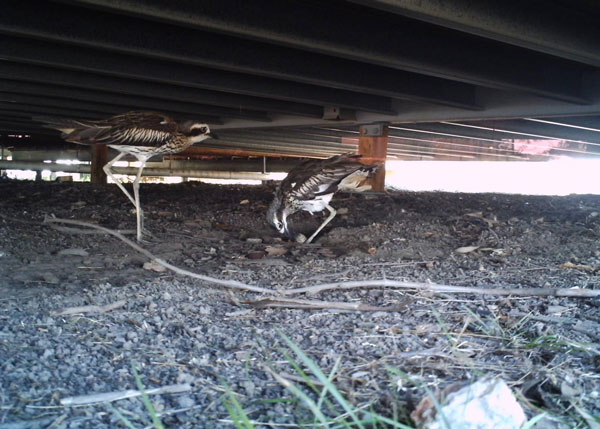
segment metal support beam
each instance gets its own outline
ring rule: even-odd
[[[566,6],[560,2],[514,1],[477,0],[426,1],[416,0],[351,0],[351,1],[401,15],[499,41],[561,57],[595,66],[600,68],[600,33],[597,28],[597,15],[576,13],[570,5]]]
[[[268,44],[166,24],[157,25],[153,22],[96,10],[91,11],[54,3],[50,9],[44,1],[30,1],[25,5],[16,0],[5,0],[0,21],[0,31],[9,34],[59,41],[87,47],[100,47],[118,52],[163,59],[207,67],[360,92],[389,96],[394,93],[396,98],[468,108],[476,108],[474,86],[387,68],[390,64],[372,65],[340,58],[340,56],[352,57],[356,46],[334,47],[336,59],[327,55]],[[257,18],[263,21],[270,21],[288,30],[286,20],[297,21],[289,26],[291,30],[300,23],[311,22],[311,26],[301,25],[305,28],[312,28],[317,19],[320,27],[326,23],[326,33],[345,40],[358,40],[352,29],[365,26],[361,16],[356,16],[349,28],[337,23],[337,16],[328,17],[315,15],[315,10],[303,10],[300,3],[293,5],[294,13],[290,13],[290,6],[280,5],[285,9],[281,15],[267,19],[262,14],[270,12],[264,8]],[[247,3],[237,5],[237,11],[214,2],[217,7],[228,14],[257,15],[249,12]],[[323,40],[316,47],[309,36],[310,50],[329,51],[329,41]],[[297,12],[311,14],[306,20],[296,16]],[[395,41],[386,38],[381,46],[387,46]],[[138,2],[136,16],[144,9]],[[392,37],[402,39],[405,35],[395,33]],[[252,5],[253,12],[260,6]],[[68,25],[63,24],[68,16]],[[301,38],[291,37],[296,42]],[[330,28],[336,22],[336,29]],[[231,28],[224,33],[231,33]]]
[[[562,126],[522,120],[488,121],[471,121],[467,122],[461,121],[458,125],[462,125],[486,128],[500,134],[505,138],[512,139],[552,139],[563,140],[576,143],[586,143],[592,145],[596,145],[600,144],[600,133],[591,131],[578,130]]]
[[[21,114],[31,116],[47,115],[63,117],[89,119],[102,119],[106,117],[106,113],[76,109],[72,108],[66,108],[54,106],[44,106],[36,104],[20,103],[5,101],[0,100],[0,112],[8,112],[14,114]]]
[[[362,161],[368,165],[382,164],[373,177],[369,179],[369,183],[374,191],[379,192],[383,192],[385,188],[385,162],[387,157],[388,143],[388,136],[389,130],[387,124],[375,124],[373,125],[363,125],[360,127],[359,154],[363,155]]]
[[[51,66],[72,70],[92,72],[113,76],[141,80],[145,86],[150,83],[176,85],[187,87],[175,91],[178,97],[188,88],[215,90],[204,93],[191,91],[190,95],[208,103],[216,103],[221,99],[232,107],[236,105],[247,105],[266,110],[287,110],[286,103],[303,103],[323,106],[337,104],[348,108],[372,112],[389,113],[391,109],[391,101],[383,96],[364,94],[328,87],[323,87],[302,83],[296,83],[222,70],[216,70],[189,64],[177,63],[152,58],[135,56],[88,47],[73,46],[6,36],[0,47],[0,57],[17,62]],[[24,79],[36,79],[35,75],[28,74]],[[53,75],[51,83],[61,83],[54,79],[61,78]],[[63,77],[62,84],[68,84],[68,79]],[[18,73],[12,73],[15,79],[22,75]],[[37,75],[37,79],[44,81],[45,77]],[[137,83],[130,91],[143,84]],[[246,100],[247,95],[257,100]],[[274,104],[272,109],[267,106]]]
[[[178,116],[218,117],[219,116],[269,122],[270,120],[265,112],[244,109],[240,106],[236,109],[185,102],[162,101],[147,97],[130,97],[117,93],[109,94],[96,91],[81,90],[45,85],[27,83],[9,80],[0,80],[0,98],[5,99],[9,98],[28,103],[32,100],[39,99],[44,102],[68,103],[74,107],[80,107],[87,110],[98,110],[90,108],[96,105],[105,107],[111,111],[120,109],[124,111],[149,109],[172,113]],[[39,75],[44,77],[44,71],[40,70]],[[150,90],[146,94],[151,94]]]
[[[31,96],[39,96],[61,100],[72,100],[76,103],[84,101],[108,105],[122,106],[132,110],[147,110],[168,111],[176,113],[178,117],[203,116],[219,116],[252,120],[263,122],[271,122],[266,112],[246,109],[241,105],[235,109],[218,106],[210,106],[193,102],[177,101],[162,99],[156,96],[148,98],[148,94],[154,94],[151,87],[142,95],[127,95],[117,89],[113,92],[107,92],[61,86],[0,79],[0,91],[6,94],[17,94]],[[40,70],[39,75],[44,77],[44,70]]]
[[[124,78],[116,82],[88,74],[80,77],[92,83],[91,88],[112,90],[121,83],[127,93],[146,93],[150,90],[157,91],[160,97],[167,98],[169,93],[174,92],[171,96],[190,101],[190,97],[217,105],[238,106],[309,116],[322,116],[322,106],[336,103],[347,108],[371,112],[390,113],[392,109],[390,98],[319,86],[211,69],[185,64],[180,64],[149,58],[145,58],[95,49],[7,37],[8,41],[0,46],[0,56],[15,62],[30,63],[55,67],[49,76],[39,73],[26,73],[22,70],[5,74],[7,78],[31,80],[66,85],[80,86],[79,79],[72,81],[69,77],[76,74],[66,70],[74,70]]]
[[[83,4],[89,4],[122,13],[140,15],[153,19],[175,23],[182,26],[184,40],[196,41],[202,38],[203,43],[213,43],[212,34],[194,38],[185,27],[225,33],[253,40],[229,42],[222,36],[218,37],[221,43],[211,49],[192,42],[192,52],[209,53],[215,64],[223,65],[223,56],[215,55],[214,48],[228,46],[222,52],[238,59],[236,67],[247,67],[246,72],[252,72],[252,61],[241,52],[247,52],[260,62],[263,73],[271,66],[281,66],[274,58],[302,57],[298,52],[290,54],[290,47],[412,72],[496,88],[524,91],[578,103],[587,101],[581,81],[585,69],[574,64],[514,47],[406,19],[400,16],[390,17],[368,8],[349,5],[341,6],[327,2],[312,3],[300,1],[256,0],[250,5],[244,0],[211,0],[187,3],[184,8],[168,0],[147,0],[142,7],[135,0],[79,0]],[[122,23],[105,19],[95,10],[91,16],[77,16],[75,21],[88,24],[97,20],[114,23],[117,29],[126,28]],[[378,30],[369,33],[369,37],[357,37],[356,29],[371,26]],[[406,74],[397,77],[397,82],[417,81],[423,76]],[[19,12],[9,15],[22,27],[28,16]],[[282,45],[284,49],[256,46],[254,40]],[[72,37],[81,40],[73,31],[61,31],[63,38]],[[350,64],[341,63],[338,67],[344,71]],[[22,6],[31,16],[31,7]],[[131,40],[135,35],[121,34]],[[160,46],[156,38],[151,45]],[[266,57],[257,56],[255,52],[259,52]],[[250,12],[261,9],[260,14]],[[25,31],[33,31],[29,25]]]
[[[143,176],[173,176],[188,177],[241,180],[267,180],[272,179],[272,173],[268,173],[240,171],[233,172],[228,171],[195,170],[186,168],[180,169],[158,168],[145,168],[143,171]],[[73,165],[49,163],[4,161],[0,159],[0,169],[31,170],[41,172],[42,170],[57,171],[61,171],[71,173],[90,173],[90,165]],[[131,167],[113,167],[113,171],[117,174],[132,175],[136,175],[139,168]]]

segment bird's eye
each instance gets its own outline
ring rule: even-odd
[[[204,134],[206,134],[208,131],[208,127],[204,126],[200,126],[202,127],[197,127],[192,129],[190,133],[193,136],[198,136]]]

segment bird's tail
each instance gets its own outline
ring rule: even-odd
[[[376,165],[363,165],[357,170],[353,173],[343,179],[338,186],[339,189],[345,191],[364,192],[372,189],[371,185],[367,183],[367,180],[372,177],[377,170],[381,164]]]
[[[81,133],[94,127],[95,123],[94,121],[78,120],[48,116],[33,116],[32,119],[43,124],[44,127],[58,130],[62,133],[61,137],[67,141],[77,143],[82,143],[83,137]]]

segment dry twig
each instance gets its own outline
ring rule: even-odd
[[[257,308],[284,308],[307,309],[311,310],[322,309],[347,310],[356,311],[372,311],[395,312],[404,310],[412,300],[408,300],[399,304],[385,307],[373,306],[359,302],[355,303],[337,302],[314,300],[309,300],[286,298],[268,297],[263,299],[254,301],[246,301],[242,302]]]
[[[141,396],[143,394],[138,390],[124,390],[126,391],[121,391],[93,394],[63,398],[60,402],[62,406],[84,405],[102,402],[109,402]],[[148,389],[144,392],[149,395],[158,394],[170,394],[187,392],[191,390],[191,384],[175,384],[152,389]]]
[[[279,291],[281,295],[291,295],[303,293],[314,294],[329,290],[346,290],[360,288],[368,288],[409,289],[432,293],[456,293],[483,294],[507,296],[556,296],[585,298],[594,297],[600,297],[600,290],[577,289],[529,288],[488,288],[445,285],[441,284],[400,281],[383,279],[379,280],[370,280],[330,283]]]
[[[73,307],[68,308],[52,313],[54,316],[69,315],[87,313],[104,313],[116,309],[124,307],[126,304],[126,300],[121,300],[102,306],[92,305]]]

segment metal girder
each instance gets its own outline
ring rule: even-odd
[[[3,33],[65,42],[82,46],[92,46],[118,52],[164,59],[214,68],[353,91],[389,96],[393,94],[398,98],[476,109],[475,90],[473,86],[422,75],[325,55],[201,31],[163,23],[159,25],[153,22],[110,13],[53,3],[50,9],[46,1],[34,0],[24,4],[16,0],[5,0],[0,18],[0,29]],[[300,20],[286,7],[283,15],[273,20],[280,21],[293,18]],[[355,26],[344,29],[344,35],[356,39],[359,32],[354,32]],[[327,32],[331,34],[338,33],[330,28],[338,17],[328,18]],[[246,3],[240,10],[259,10],[257,5]],[[314,17],[322,21],[324,17],[310,16],[305,27],[312,28]],[[264,19],[263,13],[270,13],[261,9],[260,20]],[[394,41],[386,40],[382,47]],[[579,102],[579,96],[572,97]]]
[[[245,130],[225,131],[219,132],[219,136],[225,138],[230,138],[241,137],[253,139],[259,141],[263,139],[287,141],[296,140],[300,141],[304,140],[311,141],[317,141],[321,143],[340,143],[341,139],[334,136],[319,136],[317,137],[299,133],[295,130],[279,129],[281,130]]]
[[[247,172],[214,171],[202,170],[161,168],[147,167],[142,171],[142,176],[170,176],[193,177],[223,179],[248,180],[267,180],[271,178],[271,173]],[[60,171],[74,173],[90,173],[91,169],[90,165],[73,165],[63,164],[19,161],[8,161],[0,160],[0,168],[7,169],[41,170]],[[136,167],[113,167],[112,171],[117,174],[136,175],[139,169]]]
[[[98,91],[18,81],[4,80],[1,77],[6,75],[2,69],[3,64],[0,63],[0,92],[7,92],[32,96],[54,97],[60,100],[72,100],[76,103],[80,101],[125,107],[131,110],[152,110],[178,112],[186,116],[199,115],[234,117],[265,122],[271,121],[265,112],[254,111],[242,109],[238,110],[214,106],[209,106],[187,102],[180,102],[169,100],[164,100],[142,96],[132,96],[114,92],[110,93]],[[150,90],[147,94],[151,94]]]
[[[251,153],[255,156],[279,156],[302,157],[313,156],[328,157],[340,152],[324,151],[310,151],[306,148],[300,149],[288,149],[280,147],[273,148],[263,147],[257,147],[245,144],[222,144],[219,146],[202,146],[187,148],[189,149],[181,154],[185,155],[186,151],[192,154],[225,155],[230,156],[246,156],[246,154]]]
[[[316,87],[273,81],[272,86],[268,86],[266,77],[253,79],[244,75],[213,70],[180,64],[174,67],[172,63],[97,50],[16,38],[6,36],[0,48],[0,57],[10,60],[55,66],[59,68],[43,68],[21,65],[18,73],[11,78],[46,82],[67,85],[73,85],[134,94],[152,94],[159,98],[175,99],[236,108],[241,106],[250,109],[315,117],[320,117],[323,113],[322,103],[342,102],[348,98],[348,92],[333,90],[316,99],[309,98],[316,95]],[[369,110],[373,106],[361,104],[360,96],[351,105]],[[80,76],[73,81],[72,76]],[[295,102],[297,98],[304,102]]]
[[[333,105],[371,112],[387,113],[391,112],[391,100],[382,96],[363,94],[335,88],[320,87],[313,85],[232,72],[161,60],[155,58],[141,57],[89,47],[75,46],[7,36],[4,43],[0,45],[0,58],[21,62],[48,65],[80,71],[85,71],[154,82],[217,91],[213,94],[207,93],[201,95],[215,103],[221,98],[226,102],[253,105],[258,103],[257,108],[271,110],[267,105],[274,104],[273,110],[288,111],[287,103],[291,103],[293,108],[295,104]],[[248,101],[244,96],[255,98]],[[241,97],[238,103],[235,97]]]
[[[595,143],[600,141],[600,133],[587,132],[571,128],[561,127],[547,128],[537,127],[533,122],[530,127],[526,121],[518,121],[509,120],[505,121],[494,121],[493,123],[480,121],[466,122],[436,123],[427,123],[407,124],[397,125],[403,130],[392,129],[391,132],[398,135],[405,135],[408,129],[414,132],[422,132],[433,136],[437,135],[440,138],[466,138],[497,142],[508,139],[531,139],[533,134],[543,135],[551,138],[582,141]],[[479,128],[465,127],[460,124],[466,124],[481,127]]]
[[[596,132],[600,132],[600,116],[596,115],[589,115],[591,116],[561,117],[535,118],[525,118],[526,120],[533,121],[537,121],[551,123],[568,127],[595,130]]]
[[[26,134],[37,134],[46,135],[51,136],[49,135],[55,136],[55,134],[50,133],[49,130],[38,129],[30,128],[26,128],[15,126],[9,122],[0,121],[0,130],[3,132],[17,133]]]
[[[268,65],[281,66],[272,59],[286,53],[288,58],[292,55],[289,51],[290,47],[402,70],[495,88],[518,90],[577,103],[586,103],[582,79],[587,69],[579,65],[512,46],[404,18],[398,15],[390,17],[375,10],[354,5],[325,2],[313,3],[302,1],[256,0],[250,3],[244,0],[216,0],[172,2],[168,0],[148,0],[142,5],[133,0],[72,0],[76,3],[92,5],[119,12],[132,14],[204,30],[220,32],[250,39],[228,43],[225,36],[219,36],[219,40],[227,46],[227,52],[239,59],[238,66],[251,64],[241,51],[257,53],[255,40],[284,46],[283,50],[277,47],[267,47],[260,51],[270,58],[259,58],[266,72]],[[182,37],[192,40],[192,34],[188,28],[181,28]],[[408,74],[397,80],[407,81],[412,77]],[[81,22],[92,22],[81,15]],[[293,57],[302,58],[302,54],[295,52]],[[206,52],[206,46],[194,45]],[[212,42],[210,33],[205,41]],[[16,15],[24,20],[28,16]],[[424,76],[411,76],[416,80]],[[216,62],[223,61],[215,55]],[[63,31],[62,37],[70,36]],[[94,11],[91,15],[104,12]]]
[[[344,146],[340,143],[335,143],[289,137],[285,138],[272,137],[256,138],[252,136],[246,136],[242,135],[234,136],[219,136],[220,140],[231,142],[242,142],[258,146],[265,144],[288,146],[294,145],[299,148],[310,146],[316,146],[323,149],[343,150],[346,146]]]
[[[65,108],[52,107],[42,106],[37,104],[33,105],[25,103],[17,103],[0,101],[0,112],[7,112],[15,114],[25,114],[30,116],[37,115],[49,115],[63,117],[76,118],[74,117],[89,119],[102,119],[106,117],[106,114],[96,112],[92,112],[84,110]]]
[[[302,146],[266,144],[257,144],[235,141],[223,142],[218,145],[206,145],[207,147],[217,149],[243,149],[257,151],[274,152],[284,154],[290,154],[306,156],[315,155],[331,156],[342,152],[340,150],[322,149],[318,147],[306,145]]]
[[[600,143],[600,133],[598,132],[576,129],[568,127],[522,120],[487,121],[461,122],[464,124],[490,128],[499,132],[522,135],[526,139],[559,139],[579,143]],[[514,134],[513,136],[507,138],[515,138]]]
[[[56,107],[60,109],[80,110],[96,113],[105,117],[114,115],[132,110],[131,106],[118,105],[95,102],[88,102],[36,95],[19,94],[0,91],[0,102],[12,102],[34,106]],[[196,115],[195,119],[210,123],[221,122],[217,117],[206,115]],[[173,116],[180,117],[167,109],[163,109],[162,111]],[[72,118],[78,118],[77,114]],[[190,115],[185,115],[185,117],[190,117]]]
[[[20,130],[21,132],[26,131],[31,131],[35,130],[36,132],[44,130],[49,134],[56,135],[56,133],[49,129],[45,129],[40,125],[30,121],[29,122],[6,119],[0,116],[0,125],[4,127],[9,127],[13,130]]]
[[[555,1],[540,1],[454,0],[350,0],[356,3],[379,9],[480,36],[588,64],[600,67],[600,33],[596,17],[575,12],[570,4],[566,7]]]
[[[397,138],[409,139],[438,140],[446,140],[463,141],[469,143],[482,145],[483,144],[493,144],[495,145],[503,143],[499,140],[494,142],[487,141],[474,137],[470,137],[455,135],[445,135],[433,134],[408,126],[400,130],[393,128],[390,129],[390,142]]]

